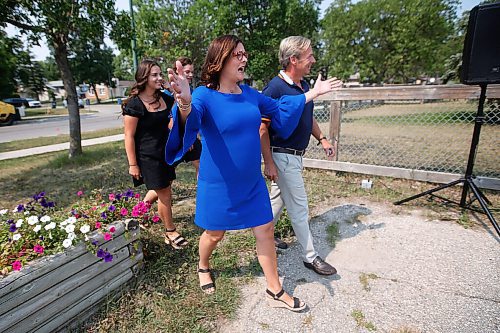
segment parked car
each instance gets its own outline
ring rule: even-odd
[[[5,103],[0,101],[0,124],[3,125],[8,125],[6,126],[12,125],[14,121],[17,117],[16,112],[16,108],[12,105],[8,103]]]
[[[23,106],[27,108],[29,107],[29,103],[27,99],[25,98],[7,98],[2,101],[8,103],[18,108],[22,106]]]
[[[40,108],[42,106],[40,101],[29,98],[25,99],[27,100],[30,108]]]
[[[80,98],[78,98],[78,104],[79,108],[84,108],[85,104],[84,105],[84,100]],[[63,102],[63,105],[66,109],[67,107],[67,102],[66,98]]]

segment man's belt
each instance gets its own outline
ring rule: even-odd
[[[291,148],[275,147],[271,147],[271,151],[274,152],[279,153],[283,153],[295,155],[301,156],[305,154],[305,150],[296,150]]]

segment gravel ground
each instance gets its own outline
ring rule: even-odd
[[[265,283],[263,277],[257,277],[253,283],[243,287],[243,301],[234,320],[220,324],[220,332],[365,332],[369,331],[403,333],[432,332],[475,332],[479,333],[500,332],[500,242],[486,218],[483,226],[468,229],[449,221],[430,221],[423,210],[407,211],[397,214],[392,205],[359,201],[334,207],[312,219],[311,224],[316,247],[320,254],[336,267],[339,273],[331,277],[322,277],[302,266],[300,245],[295,243],[288,249],[280,252],[278,259],[280,273],[285,289],[307,302],[308,308],[302,314],[268,307],[264,297]],[[340,237],[334,249],[327,242],[326,227],[332,223],[339,223]],[[366,281],[361,283],[363,275]]]

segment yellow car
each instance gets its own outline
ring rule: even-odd
[[[16,111],[14,106],[10,104],[6,103],[0,101],[0,125],[12,125],[16,117]]]

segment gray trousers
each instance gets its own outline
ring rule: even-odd
[[[286,207],[294,231],[298,241],[301,245],[303,249],[303,261],[310,263],[316,258],[317,254],[314,248],[312,235],[309,226],[309,213],[307,196],[302,175],[303,166],[302,161],[302,156],[273,152],[272,155],[274,162],[278,170],[278,181],[271,184],[270,197],[273,215],[273,222],[276,223],[279,219],[284,207]]]

